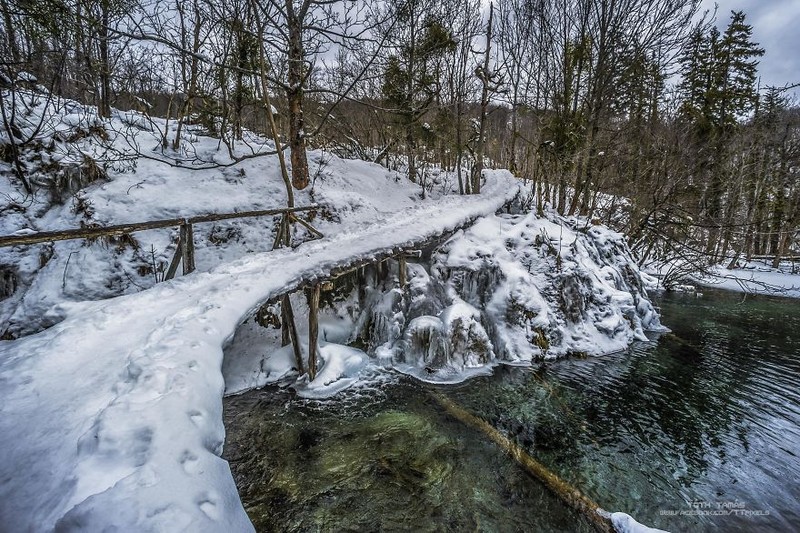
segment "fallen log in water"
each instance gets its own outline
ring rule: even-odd
[[[521,447],[484,420],[469,412],[439,392],[433,391],[432,396],[449,414],[463,423],[481,431],[510,455],[530,474],[541,482],[563,502],[583,515],[599,532],[612,533],[616,530],[611,522],[610,513],[604,510],[596,503],[531,456]]]

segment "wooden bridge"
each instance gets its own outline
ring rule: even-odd
[[[407,279],[406,257],[417,255],[420,248],[446,235],[472,224],[476,217],[467,219],[456,228],[441,232],[422,241],[387,248],[365,257],[358,257],[330,269],[327,273],[303,278],[298,284],[272,296],[265,304],[280,302],[282,338],[283,345],[292,344],[297,368],[301,375],[308,369],[310,380],[315,379],[317,371],[317,356],[318,314],[321,290],[329,288],[333,280],[369,265],[382,266],[387,259],[395,258],[399,265],[399,286],[405,287]],[[296,213],[318,210],[322,207],[315,204],[310,206],[278,208],[230,213],[219,213],[106,226],[97,226],[53,231],[19,233],[0,237],[0,247],[23,246],[66,240],[93,239],[104,237],[120,236],[142,231],[178,227],[180,231],[175,253],[166,272],[164,280],[170,280],[176,275],[179,264],[183,265],[182,274],[187,275],[195,270],[195,252],[193,225],[202,223],[245,218],[281,215],[272,250],[289,245],[290,228],[292,223],[299,223],[313,235],[312,240],[323,238],[323,234],[308,222],[296,216]],[[293,311],[289,294],[306,289],[309,305],[309,348],[306,366],[303,360]]]

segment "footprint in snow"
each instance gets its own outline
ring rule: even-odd
[[[216,497],[211,493],[206,493],[200,497],[197,503],[201,511],[205,514],[210,518],[214,520],[218,519],[220,515],[216,501]]]
[[[205,415],[200,411],[196,410],[192,410],[187,413],[190,418],[192,422],[196,427],[201,428],[205,426]]]
[[[184,471],[188,474],[192,474],[196,473],[199,467],[199,461],[198,457],[189,450],[185,450],[181,455],[180,462],[182,466]]]

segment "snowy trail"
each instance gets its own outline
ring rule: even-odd
[[[492,172],[481,196],[471,197],[454,196],[395,212],[381,226],[369,225],[290,249],[251,255],[211,270],[160,284],[150,290],[109,300],[67,305],[66,319],[40,334],[0,343],[0,449],[4,450],[0,473],[0,524],[12,531],[95,530],[116,527],[123,531],[246,531],[253,530],[239,499],[227,462],[220,458],[225,435],[222,420],[222,349],[242,319],[275,294],[298,286],[303,279],[323,275],[355,258],[377,255],[393,248],[433,238],[472,219],[493,213],[517,193],[518,183],[506,172]]]

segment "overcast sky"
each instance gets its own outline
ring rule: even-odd
[[[717,24],[722,32],[730,20],[730,11],[739,10],[746,12],[746,21],[753,27],[754,40],[759,43],[766,53],[761,59],[759,68],[762,86],[769,85],[781,86],[800,82],[800,0],[716,0],[703,0],[703,8],[713,11],[715,2],[718,6],[717,15]]]

